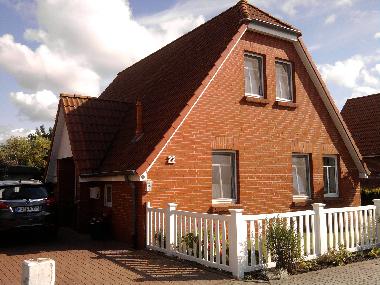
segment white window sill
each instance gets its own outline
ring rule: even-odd
[[[294,195],[293,197],[293,201],[296,202],[301,202],[309,200],[310,200],[312,199],[308,196],[300,195]]]
[[[213,205],[228,204],[236,204],[236,199],[229,199],[226,198],[222,199],[213,199],[212,202]]]
[[[279,102],[291,102],[293,101],[289,99],[277,98],[276,97],[276,101]]]
[[[248,98],[265,99],[264,98],[264,97],[258,94],[255,94],[245,93],[245,97]]]
[[[339,194],[324,194],[324,197],[327,198],[339,198]]]

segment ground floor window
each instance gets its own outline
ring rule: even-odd
[[[333,155],[323,156],[323,166],[324,188],[324,196],[327,197],[338,197],[338,175],[337,160],[337,156]]]
[[[311,196],[310,185],[310,171],[309,154],[292,154],[292,163],[293,185],[293,196],[309,197]]]
[[[213,151],[212,156],[212,196],[213,202],[230,202],[236,200],[236,152],[217,151]]]
[[[104,194],[104,206],[108,207],[112,207],[112,185],[105,185]]]

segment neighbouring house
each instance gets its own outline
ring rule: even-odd
[[[371,174],[367,179],[361,179],[362,187],[371,189],[376,188],[380,188],[380,94],[375,94],[373,95],[349,99],[348,99],[343,108],[341,113],[363,157],[363,159]]]
[[[304,44],[299,30],[284,22],[243,1],[239,1],[236,5],[121,72],[98,98],[73,95],[61,95],[54,131],[54,136],[46,180],[56,184],[56,192],[62,215],[68,223],[84,229],[91,217],[104,211],[111,215],[114,237],[144,247],[145,237],[145,204],[149,201],[155,207],[166,207],[168,202],[178,203],[178,209],[202,212],[223,213],[231,207],[243,208],[246,213],[278,212],[309,208],[312,203],[321,202],[331,206],[360,206],[360,178],[368,175],[360,154],[314,63]]]

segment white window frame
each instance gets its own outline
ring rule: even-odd
[[[235,197],[234,199],[230,198],[224,198],[212,199],[212,204],[228,204],[226,203],[232,204],[236,203],[237,199],[237,168],[236,170],[237,162],[236,151],[222,150],[213,150],[212,152],[212,156],[213,154],[222,153],[232,153],[234,158],[233,165],[234,185]],[[211,165],[214,166],[214,164]]]
[[[294,96],[293,91],[294,93],[293,82],[293,65],[291,62],[283,60],[276,59],[275,61],[275,65],[278,63],[285,64],[289,66],[290,70],[290,75],[289,82],[291,99],[289,99],[281,98],[277,97],[277,89],[276,92],[276,101],[281,102],[293,102],[294,100]],[[276,89],[277,87],[277,81],[278,77],[277,72],[276,73]],[[276,68],[274,69],[276,70]]]
[[[329,168],[332,166],[325,166],[323,160],[323,158],[333,158],[335,161],[335,173],[336,189],[336,193],[330,193],[328,192],[326,195],[324,192],[324,197],[331,198],[335,198],[339,197],[339,184],[338,161],[338,156],[336,155],[323,155],[322,159],[323,169],[323,174],[324,174],[325,168]],[[329,173],[327,170],[327,175],[329,175]],[[323,181],[323,186],[325,182],[326,181]],[[328,189],[328,191],[330,190],[330,186]],[[329,185],[329,181],[328,179],[328,183]],[[324,175],[322,176],[324,177]]]
[[[245,53],[244,56],[244,72],[245,70],[245,62],[246,58],[257,58],[261,60],[257,61],[260,63],[261,61],[260,76],[260,81],[262,93],[262,95],[259,94],[247,93],[245,89],[245,97],[252,98],[256,98],[261,99],[259,98],[264,98],[265,91],[264,86],[264,60],[263,56],[257,54],[251,53]],[[245,81],[245,76],[244,79]]]
[[[307,166],[308,184],[308,188],[306,192],[308,192],[308,195],[294,195],[294,192],[293,194],[293,198],[297,199],[311,199],[311,194],[312,196],[311,189],[311,173],[310,158],[310,154],[304,153],[292,153],[292,171],[293,169],[293,156],[302,156],[307,158],[307,163],[306,168]],[[294,179],[293,175],[292,174],[292,179]],[[293,186],[293,180],[292,182],[292,188]]]
[[[112,194],[113,190],[112,189],[112,185],[110,184],[106,184],[104,188],[104,206],[107,207],[112,207]],[[108,188],[110,188],[111,197],[110,202],[108,200]]]

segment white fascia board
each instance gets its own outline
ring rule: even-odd
[[[255,20],[251,20],[253,21],[248,25],[248,30],[267,35],[282,39],[288,41],[294,42],[298,41],[298,35],[295,31],[291,30],[290,30],[263,22]]]
[[[93,182],[124,182],[126,181],[126,177],[123,175],[119,175],[117,176],[108,176],[90,177],[79,177],[79,181],[80,183]]]
[[[63,111],[63,108],[61,107],[57,114],[58,118],[57,119],[56,128],[54,134],[52,149],[50,155],[48,167],[47,171],[46,182],[50,182],[57,183],[57,159],[67,158],[73,156],[67,128]]]
[[[359,171],[359,175],[364,178],[367,174],[365,169],[362,163],[359,155],[355,149],[352,142],[347,133],[347,131],[344,127],[340,119],[333,106],[334,102],[331,102],[329,96],[327,92],[321,83],[316,73],[317,72],[314,68],[300,42],[298,41],[294,43],[294,45],[296,50],[305,67],[317,90],[334,123],[350,154],[356,166]]]

